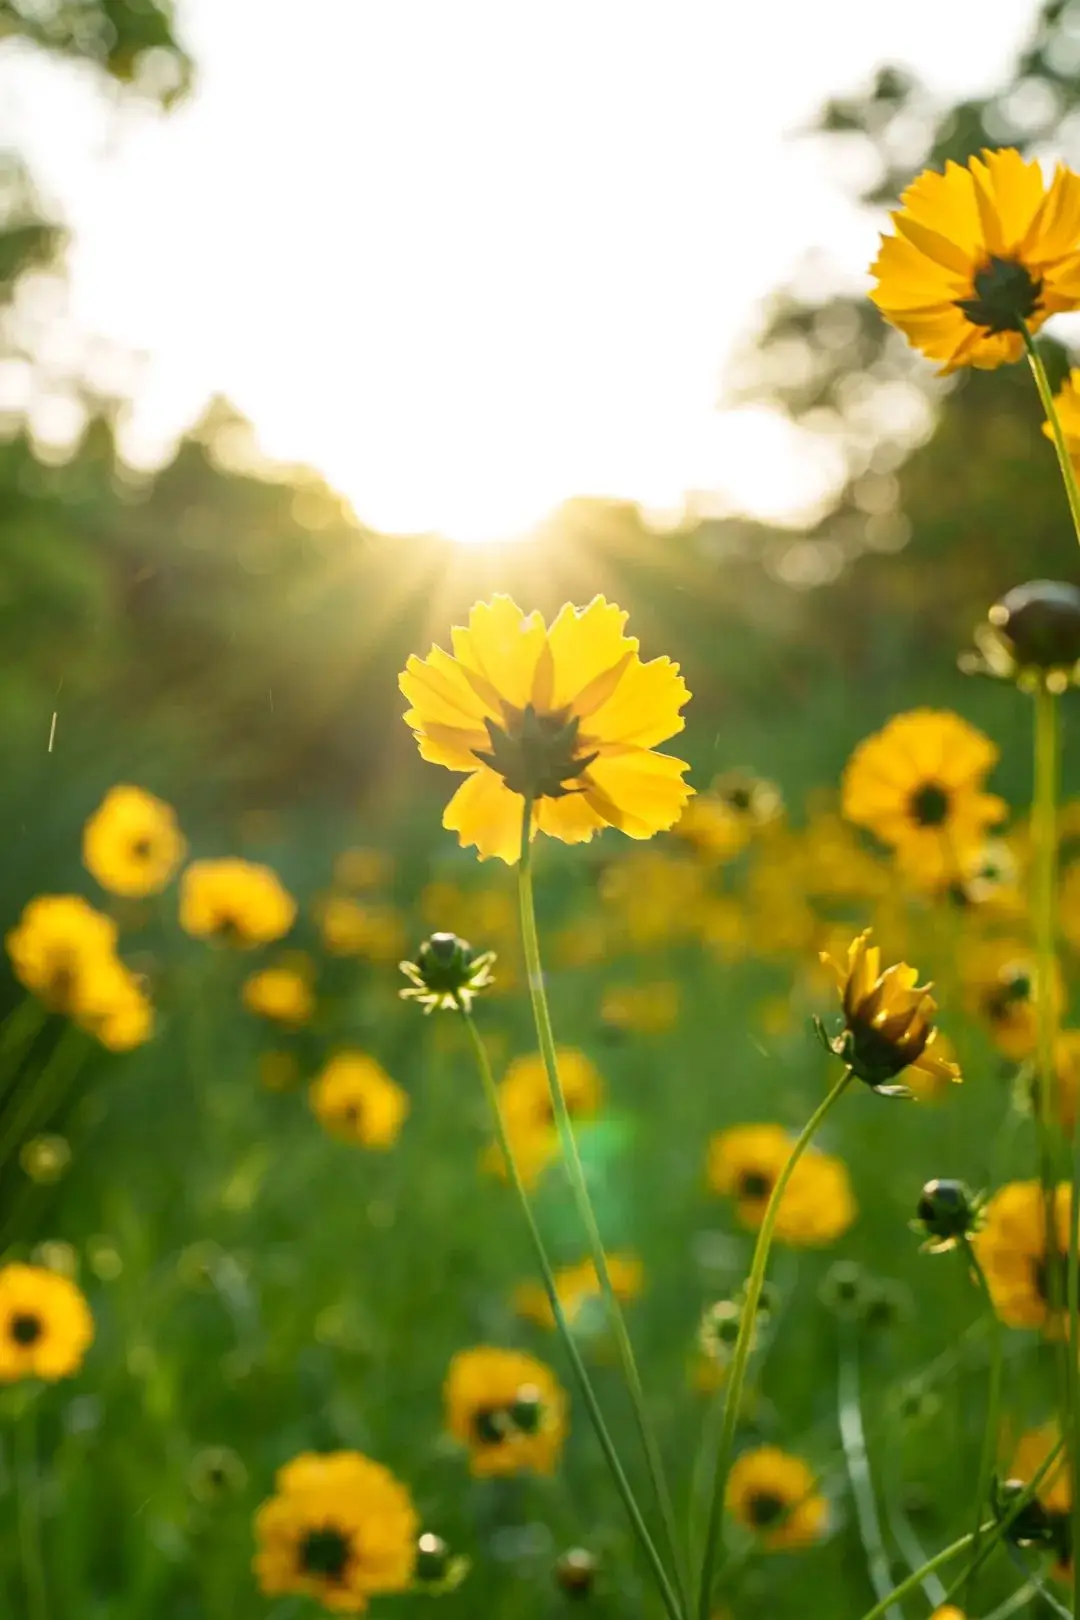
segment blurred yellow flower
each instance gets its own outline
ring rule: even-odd
[[[109,1050],[119,1052],[131,1050],[147,1041],[154,1031],[154,1008],[142,989],[140,980],[118,960],[113,965],[113,971],[101,979],[95,1004],[84,1009],[76,1020]]]
[[[540,1054],[526,1054],[513,1059],[499,1085],[499,1099],[513,1155],[525,1186],[533,1187],[546,1167],[558,1156],[559,1144],[545,1067]],[[573,1048],[559,1048],[557,1055],[558,1070],[567,1108],[572,1118],[587,1118],[598,1112],[603,1102],[603,1081],[593,1062],[582,1052]],[[492,1144],[484,1158],[485,1167],[506,1178],[507,1170],[498,1144]]]
[[[1066,1258],[1069,1250],[1070,1184],[1060,1182],[1052,1197],[1053,1239],[1047,1244],[1046,1211],[1043,1188],[1037,1180],[1010,1182],[998,1190],[986,1204],[983,1224],[971,1238],[997,1314],[1007,1325],[1019,1328],[1040,1328],[1054,1338],[1061,1332],[1066,1298]]]
[[[612,936],[639,948],[657,946],[692,935],[699,926],[709,902],[706,889],[707,877],[700,864],[658,849],[634,850],[609,863],[600,877],[600,896],[609,912],[608,928]]]
[[[1015,149],[985,150],[962,167],[950,160],[942,173],[926,170],[901,194],[901,208],[891,216],[897,235],[882,238],[879,255],[870,271],[878,283],[870,297],[916,348],[949,372],[965,366],[992,368],[1023,355],[1022,326],[1036,332],[1050,315],[1080,307],[1080,178],[1059,163],[1048,186],[1037,160],[1025,161]]]
[[[1060,932],[1073,951],[1080,953],[1080,861],[1071,861],[1063,873],[1060,887],[1059,908]]]
[[[296,903],[270,867],[238,858],[193,861],[182,874],[180,896],[180,926],[192,936],[245,948],[271,943],[283,937],[291,928],[296,914]]]
[[[337,956],[362,956],[374,961],[396,962],[405,948],[406,936],[402,919],[392,906],[383,903],[361,902],[351,896],[331,893],[321,897],[315,906],[315,916],[324,946],[330,954]]]
[[[348,1049],[334,1056],[312,1083],[309,1094],[312,1109],[327,1132],[342,1141],[374,1149],[388,1149],[395,1142],[409,1110],[409,1095],[395,1084],[375,1060],[363,1052]]]
[[[1022,1433],[1016,1444],[1008,1470],[1008,1478],[1027,1484],[1045,1463],[1061,1439],[1059,1427],[1055,1421]],[[1059,1462],[1052,1466],[1037,1489],[1036,1498],[1050,1514],[1066,1515],[1072,1510],[1072,1496],[1070,1474],[1067,1456],[1062,1452]]]
[[[670,1030],[678,1021],[680,1002],[680,989],[677,981],[665,980],[645,984],[612,986],[604,992],[601,1007],[601,1019],[607,1024],[615,1028],[639,1034],[656,1034]]]
[[[679,711],[690,697],[674,663],[665,657],[642,663],[637,639],[624,636],[627,614],[598,596],[584,609],[565,605],[549,628],[537,612],[526,616],[509,597],[500,595],[471,609],[468,627],[453,630],[453,657],[435,646],[426,659],[411,656],[399,684],[411,707],[405,714],[425,759],[469,775],[448,804],[442,823],[484,859],[495,855],[512,864],[519,857],[525,797],[533,801],[532,829],[574,844],[611,825],[636,838],[647,838],[675,823],[692,790],[681,780],[687,765],[654,749],[684,727]]]
[[[68,1277],[46,1268],[16,1263],[0,1266],[0,1384],[32,1378],[52,1381],[78,1372],[94,1334],[93,1318],[81,1291]]]
[[[98,984],[115,966],[116,924],[77,895],[42,895],[28,902],[17,925],[7,934],[5,943],[15,975],[26,988],[34,992],[49,1009],[72,1017],[99,1004]]]
[[[314,1011],[315,1003],[310,974],[299,967],[282,963],[261,969],[246,980],[242,988],[242,999],[246,1008],[257,1015],[291,1028],[301,1027],[309,1021]]]
[[[988,828],[1004,819],[1006,802],[982,791],[984,778],[998,758],[998,749],[989,739],[952,712],[919,709],[894,717],[883,729],[858,744],[845,769],[842,784],[842,812],[847,819],[867,829],[895,849],[899,863],[914,884],[929,889],[944,887],[963,874],[973,854],[983,846]]]
[[[828,1502],[816,1489],[816,1475],[805,1461],[774,1446],[763,1446],[744,1453],[734,1461],[727,1482],[726,1507],[733,1519],[758,1538],[766,1549],[773,1551],[803,1549],[824,1537],[828,1528]]]
[[[602,1294],[596,1266],[590,1258],[557,1270],[555,1274],[556,1291],[566,1319],[572,1326],[595,1306],[602,1308]],[[607,1267],[613,1291],[618,1300],[625,1303],[637,1298],[642,1291],[644,1276],[642,1263],[636,1255],[615,1253],[607,1256]],[[531,1281],[518,1286],[514,1294],[514,1305],[518,1314],[544,1328],[555,1328],[555,1318],[546,1291],[541,1284]],[[602,1325],[604,1318],[599,1315],[598,1322]]]
[[[111,788],[98,808],[86,822],[83,833],[83,863],[102,888],[121,897],[136,898],[161,892],[174,876],[186,854],[186,844],[170,805],[137,787],[123,784]]]
[[[964,1001],[968,1011],[985,1022],[994,1043],[1006,1057],[1018,1062],[1034,1052],[1037,1040],[1037,1022],[1034,998],[1035,963],[1030,946],[1016,938],[994,937],[972,942],[960,959]],[[1055,1016],[1064,1003],[1064,991],[1059,968],[1055,965],[1053,992]]]
[[[471,1472],[477,1477],[504,1476],[525,1472],[551,1473],[556,1467],[567,1431],[568,1398],[549,1367],[533,1357],[517,1351],[481,1346],[457,1353],[452,1360],[443,1389],[448,1432],[468,1449]]]
[[[252,1565],[261,1591],[268,1596],[295,1594],[313,1598],[332,1613],[358,1614],[366,1610],[371,1595],[406,1590],[412,1581],[420,1522],[408,1489],[386,1468],[354,1451],[323,1454],[303,1453],[277,1472],[274,1496],[262,1504],[255,1517],[256,1554]]]
[[[935,1609],[929,1620],[966,1620],[964,1612],[954,1605],[948,1604]]]
[[[1056,1082],[1054,1089],[1054,1100],[1058,1119],[1064,1132],[1069,1136],[1073,1135],[1080,1110],[1080,1029],[1060,1030],[1056,1036],[1054,1053]],[[1032,1083],[1037,1086],[1037,1076]]]
[[[775,785],[745,770],[734,770],[715,778],[707,792],[696,795],[688,804],[672,830],[677,837],[688,843],[706,860],[720,862],[729,860],[741,853],[759,830],[773,822],[781,815],[783,806],[779,791]]]
[[[711,1191],[734,1199],[736,1218],[749,1230],[758,1230],[779,1175],[791,1154],[793,1139],[779,1124],[737,1124],[713,1135],[708,1142],[707,1177]],[[810,1147],[797,1162],[780,1202],[775,1231],[776,1241],[805,1248],[830,1245],[843,1235],[857,1216],[857,1208],[845,1164],[839,1159]]]
[[[890,1084],[902,1071],[921,1070],[929,1085],[961,1081],[959,1066],[938,1052],[934,1022],[937,1008],[927,986],[917,985],[917,970],[902,962],[882,971],[880,949],[870,944],[871,930],[864,930],[849,946],[846,964],[824,955],[822,961],[834,970],[841,998],[844,1018],[844,1032],[828,1044],[862,1081],[883,1094],[908,1094],[908,1087]]]

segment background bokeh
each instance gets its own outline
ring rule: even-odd
[[[657,527],[629,500],[571,497],[526,538],[474,546],[375,532],[316,471],[261,461],[254,432],[226,400],[214,400],[162,467],[131,467],[117,452],[124,400],[105,386],[75,385],[82,429],[58,447],[18,404],[0,417],[0,733],[4,740],[0,917],[10,927],[31,895],[73,889],[107,905],[79,864],[81,825],[113,782],[134,781],[174,804],[195,855],[238,853],[273,864],[302,905],[294,943],[317,956],[325,999],[302,1065],[343,1040],[369,1049],[411,1096],[410,1120],[391,1154],[366,1153],[326,1139],[297,1091],[268,1091],[257,1066],[272,1037],[238,1006],[242,968],[179,934],[174,893],[121,918],[160,1009],[155,1039],[122,1059],[89,1048],[75,1088],[35,1127],[67,1138],[73,1162],[55,1186],[11,1164],[0,1182],[0,1243],[23,1255],[47,1240],[72,1244],[99,1328],[81,1378],[50,1395],[45,1535],[55,1620],[285,1620],[308,1611],[259,1597],[249,1574],[251,1515],[281,1462],[305,1447],[360,1446],[411,1482],[426,1521],[475,1560],[467,1586],[439,1600],[446,1615],[545,1617],[563,1612],[550,1565],[565,1545],[593,1546],[608,1566],[592,1604],[603,1615],[649,1612],[610,1488],[580,1419],[556,1479],[474,1483],[441,1432],[440,1381],[455,1349],[484,1341],[526,1344],[559,1363],[553,1339],[515,1317],[511,1295],[530,1267],[504,1186],[478,1169],[488,1128],[460,1032],[397,1001],[397,960],[431,927],[448,926],[500,951],[502,987],[481,1009],[498,1065],[534,1044],[516,967],[508,873],[479,867],[439,826],[446,782],[420,761],[402,720],[396,672],[496,588],[547,612],[600,591],[626,608],[644,653],[679,659],[693,695],[681,750],[699,787],[736,765],[778,782],[794,829],[826,801],[855,742],[895,712],[923,704],[955,709],[991,734],[1003,752],[993,785],[1022,813],[1030,782],[1028,703],[1017,692],[961,677],[955,661],[989,602],[1023,578],[1076,577],[1068,515],[1025,369],[934,380],[857,290],[837,296],[821,272],[774,294],[728,385],[744,401],[782,409],[841,474],[831,502],[803,527],[698,513]],[[692,1375],[697,1314],[743,1274],[748,1243],[703,1183],[706,1135],[740,1119],[801,1123],[828,1064],[805,1030],[809,1012],[830,1010],[828,986],[803,971],[829,925],[870,915],[864,892],[774,947],[756,945],[753,861],[723,879],[741,920],[724,940],[668,870],[627,856],[611,833],[587,850],[544,849],[538,870],[557,1030],[601,1067],[611,1103],[588,1139],[612,1244],[641,1255],[648,1287],[630,1317],[668,1455],[685,1483],[703,1406]],[[905,1318],[870,1357],[870,1432],[886,1438],[883,1487],[932,1547],[954,1530],[977,1448],[984,1346],[957,1264],[921,1258],[905,1224],[924,1178],[946,1172],[989,1185],[1029,1127],[1011,1122],[1004,1067],[981,1031],[957,1029],[970,1083],[935,1112],[854,1099],[827,1144],[849,1162],[862,1216],[837,1251],[907,1285]],[[950,107],[906,69],[877,62],[801,136],[821,164],[844,163],[877,209],[920,167],[1004,143],[1075,159],[1080,145],[1080,5],[1053,0],[1032,12],[1025,46],[992,92]],[[0,56],[66,58],[110,97],[177,102],[198,70],[158,0],[6,0],[0,6]],[[778,1256],[783,1313],[755,1421],[762,1433],[836,1471],[836,1325],[817,1295],[832,1255]],[[65,268],[65,236],[18,150],[0,151],[0,377],[35,371]],[[861,1552],[840,1485],[832,1540],[811,1554],[752,1565],[739,1579],[736,1615],[857,1615],[870,1604]],[[372,904],[393,920],[380,942],[343,961],[324,956],[314,915],[343,849],[383,852]],[[679,1018],[664,1030],[627,1031],[604,1005],[612,987],[677,983]],[[24,1615],[7,1455],[0,1455],[0,1582],[7,1614]],[[900,1419],[899,1393],[945,1353],[942,1406],[927,1429]],[[933,918],[922,941],[940,980],[958,985],[960,936]],[[1017,1424],[1042,1416],[1039,1362],[1010,1384]],[[581,1252],[556,1185],[540,1206],[567,1261]],[[1064,704],[1066,788],[1080,788],[1075,709]],[[627,900],[656,890],[658,920],[634,934]],[[216,1447],[237,1465],[224,1486],[206,1482]],[[658,840],[656,859],[690,870],[674,840]],[[620,1414],[617,1379],[599,1356],[605,1395]],[[430,1597],[381,1604],[417,1614]],[[731,251],[753,252],[745,221]],[[1068,351],[1047,342],[1060,375]]]

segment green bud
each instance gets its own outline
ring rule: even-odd
[[[495,952],[476,953],[469,942],[452,933],[436,932],[423,941],[416,954],[416,961],[402,961],[399,967],[411,985],[399,992],[401,998],[419,1001],[427,1014],[436,1009],[469,1011],[473,998],[492,982],[492,967],[495,960]]]
[[[919,1198],[912,1227],[926,1237],[925,1250],[934,1253],[947,1252],[975,1231],[979,1220],[980,1200],[963,1182],[954,1179],[936,1178],[925,1183]]]
[[[576,1599],[587,1597],[592,1591],[600,1564],[595,1555],[583,1548],[574,1548],[563,1553],[557,1561],[555,1568],[556,1581],[563,1592]]]

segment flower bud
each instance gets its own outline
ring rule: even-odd
[[[456,1589],[463,1582],[470,1568],[470,1559],[460,1554],[454,1554],[446,1541],[435,1533],[428,1531],[421,1534],[417,1541],[414,1568],[414,1583],[424,1590],[425,1594],[438,1596]]]
[[[593,1588],[600,1563],[595,1555],[583,1548],[573,1548],[563,1553],[556,1562],[555,1573],[557,1584],[568,1595],[576,1599],[587,1597]]]
[[[977,651],[961,659],[961,667],[970,673],[980,673],[1013,680],[1025,690],[1041,685],[1053,692],[1061,692],[1080,678],[1080,589],[1068,582],[1038,580],[1013,588],[990,609],[986,621],[975,633]]]
[[[980,1201],[962,1181],[936,1177],[925,1184],[919,1197],[912,1229],[922,1234],[926,1240],[923,1247],[927,1253],[942,1253],[952,1249],[977,1229]]]
[[[410,982],[410,987],[399,992],[402,999],[413,999],[419,1002],[427,1014],[436,1009],[469,1011],[474,996],[492,982],[492,967],[495,960],[495,952],[475,953],[469,942],[451,933],[435,932],[419,946],[415,962],[402,961],[399,968]]]
[[[1035,1496],[1028,1500],[1011,1519],[1006,1535],[1006,1540],[1019,1547],[1044,1546],[1052,1544],[1057,1534],[1054,1517]],[[1022,1481],[1013,1479],[996,1483],[993,1505],[999,1522],[1009,1516],[1017,1499],[1026,1493],[1028,1486]]]

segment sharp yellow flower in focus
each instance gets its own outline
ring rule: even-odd
[[[478,1477],[506,1476],[524,1472],[553,1473],[567,1432],[567,1396],[547,1365],[522,1352],[482,1346],[457,1353],[451,1362],[444,1388],[447,1430],[468,1449],[471,1472]]]
[[[911,343],[947,373],[966,366],[993,368],[1019,359],[1023,353],[1022,327],[1036,332],[1051,315],[1080,307],[1080,177],[1059,163],[1048,185],[1037,161],[1026,161],[1015,149],[1008,148],[974,155],[964,167],[949,161],[943,173],[926,170],[902,193],[899,210],[890,215],[897,234],[882,238],[879,254],[870,271],[877,283],[870,296],[885,317],[902,331]]]
[[[412,1582],[420,1521],[409,1492],[387,1468],[355,1452],[303,1453],[277,1472],[274,1496],[261,1506],[254,1521],[258,1550],[252,1565],[261,1591],[268,1596],[295,1594],[311,1597],[332,1613],[358,1614],[367,1609],[369,1596],[406,1590]]]
[[[771,1551],[794,1550],[807,1547],[823,1538],[828,1528],[828,1502],[817,1490],[814,1472],[806,1462],[773,1446],[764,1446],[744,1453],[733,1463],[727,1483],[726,1506],[732,1517],[761,1541],[762,1546]]]
[[[112,788],[83,828],[83,862],[89,872],[106,891],[128,898],[139,898],[161,892],[172,879],[185,856],[187,847],[171,806],[136,786],[121,784]]]
[[[292,926],[298,908],[271,868],[239,858],[195,860],[184,870],[180,888],[180,927],[193,936],[248,949],[270,943],[284,936]]]
[[[411,706],[405,715],[425,759],[468,775],[447,806],[442,823],[483,859],[496,856],[512,864],[519,856],[525,799],[534,803],[530,837],[540,831],[570,844],[585,841],[608,825],[642,840],[674,825],[692,791],[682,778],[687,764],[653,750],[684,727],[680,711],[690,696],[675,664],[665,657],[642,662],[637,639],[623,634],[627,614],[598,595],[586,608],[565,605],[548,628],[537,611],[527,615],[506,595],[472,608],[467,627],[452,630],[453,656],[434,646],[426,659],[411,656],[398,684]]]
[[[0,1384],[31,1378],[52,1381],[77,1372],[94,1335],[93,1317],[80,1290],[69,1278],[46,1268],[16,1263],[0,1267]]]
[[[1003,820],[1007,807],[1003,799],[983,792],[983,779],[998,759],[998,749],[989,739],[952,712],[921,709],[895,716],[882,730],[859,743],[845,769],[842,784],[842,813],[895,849],[900,866],[917,886],[933,890],[961,879],[985,844],[987,829]]]
[[[917,970],[902,962],[882,971],[879,948],[870,944],[871,930],[865,930],[850,944],[846,963],[841,963],[823,953],[821,960],[835,972],[843,1008],[844,1028],[840,1035],[826,1043],[847,1064],[858,1078],[883,1095],[915,1095],[908,1086],[889,1084],[908,1067],[920,1071],[929,1085],[961,1081],[959,1066],[937,1051],[934,1019],[937,1009],[928,985],[919,987]]]
[[[385,1072],[377,1061],[361,1051],[342,1051],[332,1058],[310,1086],[310,1105],[320,1122],[329,1134],[345,1142],[373,1149],[389,1149],[396,1140],[409,1110],[409,1097]]]

